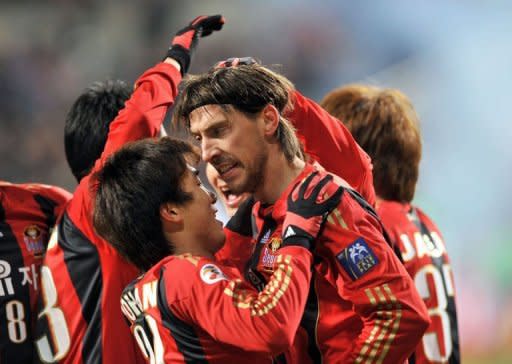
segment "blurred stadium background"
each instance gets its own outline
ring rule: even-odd
[[[96,79],[119,78],[132,82],[146,68],[161,59],[172,34],[187,21],[199,14],[223,14],[228,19],[224,31],[202,42],[192,64],[191,72],[202,72],[218,60],[231,56],[256,56],[266,64],[277,64],[304,94],[318,101],[328,90],[348,82],[364,82],[401,89],[411,98],[421,118],[424,144],[420,181],[415,201],[431,215],[441,228],[452,259],[458,296],[459,322],[464,363],[512,363],[512,201],[508,195],[512,177],[512,126],[509,108],[512,104],[512,3],[508,1],[396,1],[286,0],[274,1],[76,0],[4,1],[0,2],[0,178],[14,182],[37,181],[74,189],[74,181],[65,163],[63,144],[63,129],[65,114],[75,97]]]

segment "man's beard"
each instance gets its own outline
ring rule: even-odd
[[[240,183],[240,184],[229,186],[232,193],[238,195],[239,195],[245,192],[254,193],[257,189],[257,188],[262,186],[265,176],[265,169],[267,162],[268,158],[268,154],[266,150],[260,150],[260,152],[254,156],[253,160],[251,164],[245,166],[246,173],[245,180]]]

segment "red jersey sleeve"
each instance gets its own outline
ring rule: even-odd
[[[111,124],[105,147],[101,157],[97,160],[93,169],[89,175],[82,179],[74,195],[69,211],[73,220],[78,221],[81,209],[85,207],[85,211],[90,211],[91,207],[89,205],[92,198],[90,185],[90,178],[92,174],[101,169],[106,159],[128,142],[157,136],[167,111],[172,104],[177,94],[177,87],[181,79],[181,74],[173,65],[162,62],[144,72],[135,83],[135,88],[130,98],[126,101],[125,106],[119,113]]]
[[[335,284],[341,297],[352,303],[354,311],[358,314],[364,324],[359,336],[351,348],[351,353],[347,358],[349,362],[368,362],[397,363],[404,362],[414,350],[430,322],[426,308],[406,270],[393,251],[383,238],[376,218],[365,212],[348,193],[344,193],[341,203],[329,217],[323,234],[324,242],[321,248],[321,255],[330,257],[334,268],[331,279]]]
[[[203,259],[197,262],[189,298],[175,302],[167,295],[170,309],[183,319],[200,327],[217,341],[235,346],[247,351],[275,354],[282,352],[291,346],[303,312],[308,293],[311,273],[312,254],[302,247],[290,247],[282,248],[277,263],[277,268],[262,292],[258,292],[238,278],[229,278],[222,272],[222,265],[209,260]],[[173,279],[171,275],[168,280],[172,286]],[[164,276],[172,273],[166,269]]]
[[[319,105],[312,100],[295,91],[293,95],[294,103],[293,108],[286,116],[294,125],[300,138],[304,144],[305,152],[314,160],[318,162],[327,170],[343,178],[355,189],[373,206],[375,205],[375,193],[373,185],[372,166],[370,158],[358,145],[347,128],[337,119],[332,116]]]
[[[181,74],[174,66],[166,63],[160,63],[143,73],[136,82],[134,91],[132,95],[118,115],[111,124],[106,145],[99,162],[102,163],[106,158],[128,142],[142,139],[148,137],[154,137],[158,135],[165,116],[168,109],[172,104],[177,94],[177,87],[181,79]]]

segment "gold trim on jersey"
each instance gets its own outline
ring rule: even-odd
[[[382,363],[386,356],[399,328],[402,315],[402,310],[401,305],[396,298],[388,284],[372,288],[365,289],[365,292],[372,306],[376,306],[376,318],[372,329],[356,359],[356,363]]]
[[[338,207],[329,214],[327,218],[327,222],[333,225],[335,225],[348,230],[348,226],[344,220]]]
[[[178,255],[176,256],[177,258],[186,260],[193,264],[195,266],[197,266],[199,262],[200,258],[194,256],[189,253],[185,253],[185,254]]]
[[[280,299],[285,293],[289,286],[293,269],[291,265],[292,255],[278,255],[276,263],[276,269],[270,280],[263,291],[255,297],[246,290],[240,288],[242,281],[238,279],[230,282],[223,292],[233,298],[233,304],[240,309],[251,309],[251,316],[262,316],[266,314],[275,307],[276,307]]]

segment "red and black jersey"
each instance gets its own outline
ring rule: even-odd
[[[307,296],[311,273],[312,254],[302,247],[288,246],[278,252],[274,274],[270,276],[268,285],[259,292],[242,280],[238,270],[210,259],[188,255],[166,257],[124,291],[121,301],[122,310],[131,325],[131,329],[148,363],[234,363],[259,364],[272,363],[272,356],[281,352],[290,346],[300,321]]]
[[[307,154],[312,162],[319,161],[325,169],[334,174],[341,177],[372,206],[375,204],[375,193],[373,185],[373,180],[371,159],[356,142],[348,129],[337,119],[332,116],[314,101],[295,91],[292,96],[293,102],[293,110],[285,115],[293,124]],[[246,264],[250,258],[252,250],[246,247],[248,237],[253,236],[255,230],[251,223],[251,207],[255,200],[251,197],[239,207],[238,212],[229,222],[227,232],[232,237],[216,255],[218,260],[227,260],[243,271]]]
[[[295,91],[292,98],[293,102],[293,110],[285,116],[294,124],[298,136],[304,146],[304,150],[312,162],[317,161],[328,171],[341,177],[367,201],[371,206],[375,206],[375,193],[373,185],[372,165],[370,157],[366,153],[356,142],[348,129],[337,119],[331,115],[315,102]]]
[[[57,187],[39,184],[12,184],[0,180],[0,363],[33,363],[33,329],[37,315],[36,307],[37,303],[37,294],[41,286],[40,273],[41,264],[49,241],[50,232],[71,196],[68,192]]]
[[[405,267],[412,278],[421,297],[425,302],[431,319],[431,323],[422,340],[416,349],[411,362],[424,364],[439,363],[460,363],[459,339],[455,300],[455,293],[452,270],[446,248],[441,233],[435,224],[420,209],[409,204],[390,201],[378,201],[377,210],[392,241],[399,248]]]
[[[370,206],[350,188],[346,188],[339,206],[329,215],[324,229],[315,246],[313,274],[307,304],[293,346],[280,360],[290,363],[344,363],[363,362],[398,363],[406,360],[418,343],[429,322],[427,311],[403,265],[383,237],[381,224]],[[247,210],[251,205],[250,201],[241,207],[226,227],[228,251],[231,256],[249,258],[245,263],[245,278],[259,289],[264,286],[275,267],[278,249],[281,244],[281,231],[286,211],[286,199],[292,187],[317,167],[308,164],[304,170],[273,205],[265,206],[256,201],[252,206],[253,238],[247,235]],[[346,182],[336,177],[327,192],[331,193]],[[242,267],[244,262],[234,260],[237,266]],[[322,178],[327,172],[322,170],[317,178]],[[245,225],[245,230],[238,228]]]
[[[40,359],[45,362],[74,363],[129,363],[144,362],[124,321],[118,304],[123,290],[138,274],[138,270],[121,257],[108,243],[96,235],[93,227],[94,187],[90,182],[91,175],[101,168],[105,160],[127,142],[158,135],[163,120],[177,93],[177,86],[181,78],[180,72],[171,64],[161,63],[147,71],[137,80],[134,92],[111,125],[104,152],[89,175],[81,180],[58,226],[58,237],[48,250],[41,273],[43,279],[36,346]]]

